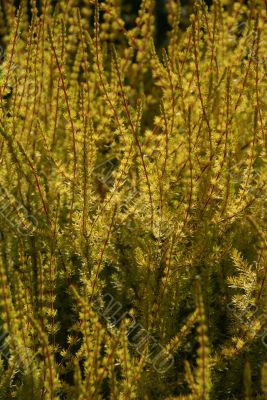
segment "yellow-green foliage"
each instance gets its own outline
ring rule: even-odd
[[[162,2],[169,28],[162,49],[155,40],[162,34],[156,14],[156,0],[141,0],[137,15],[130,11],[131,2],[117,0],[21,1],[16,9],[11,1],[1,1],[0,30],[2,46],[0,80],[0,227],[1,249],[0,274],[0,320],[1,328],[0,399],[34,400],[223,399],[267,399],[266,265],[267,261],[266,219],[267,79],[267,13],[265,0],[236,1],[214,0],[210,8],[201,0],[196,0],[192,8],[186,7],[177,0]]]

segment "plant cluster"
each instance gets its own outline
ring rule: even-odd
[[[164,7],[168,18],[168,33],[162,49],[154,41],[160,34],[155,12],[155,0],[141,0],[138,15],[129,14],[128,3],[118,0],[20,1],[16,8],[12,1],[2,1],[0,9],[1,60],[0,69],[0,348],[0,400],[37,400],[146,400],[267,399],[267,266],[266,209],[267,92],[267,9],[265,0],[234,1],[214,0],[209,8],[203,0],[196,0],[186,27],[181,19],[184,9],[178,0],[166,0]]]

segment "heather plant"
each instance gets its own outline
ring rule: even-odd
[[[0,399],[35,400],[217,399],[267,399],[267,299],[266,176],[267,122],[266,118],[267,62],[266,0],[237,1],[215,0],[208,6],[203,0],[196,0],[192,8],[176,0],[167,0],[161,5],[167,18],[168,32],[162,39],[155,0],[141,0],[136,16],[128,3],[118,0],[20,1],[1,1],[0,13],[1,60],[0,69],[0,330]]]

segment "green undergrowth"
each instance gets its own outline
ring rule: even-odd
[[[0,400],[122,400],[185,399],[190,400],[267,399],[267,268],[266,216],[267,82],[267,57],[266,0],[237,1],[214,0],[209,8],[202,0],[196,0],[192,10],[175,0],[167,0],[162,6],[168,19],[168,34],[161,38],[160,22],[156,17],[155,0],[141,0],[137,16],[132,14],[128,2],[114,0],[38,2],[21,0],[17,9],[11,1],[2,1],[0,15],[1,58],[0,71],[0,328]]]

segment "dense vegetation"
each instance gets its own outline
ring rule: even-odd
[[[118,0],[18,1],[3,0],[1,4],[0,31],[2,46],[0,72],[0,348],[0,400],[37,400],[118,400],[189,399],[194,400],[267,399],[267,266],[266,210],[267,90],[267,6],[264,0],[237,1],[215,0],[209,5],[199,0],[191,7],[190,2],[141,0],[137,14],[133,3]]]

